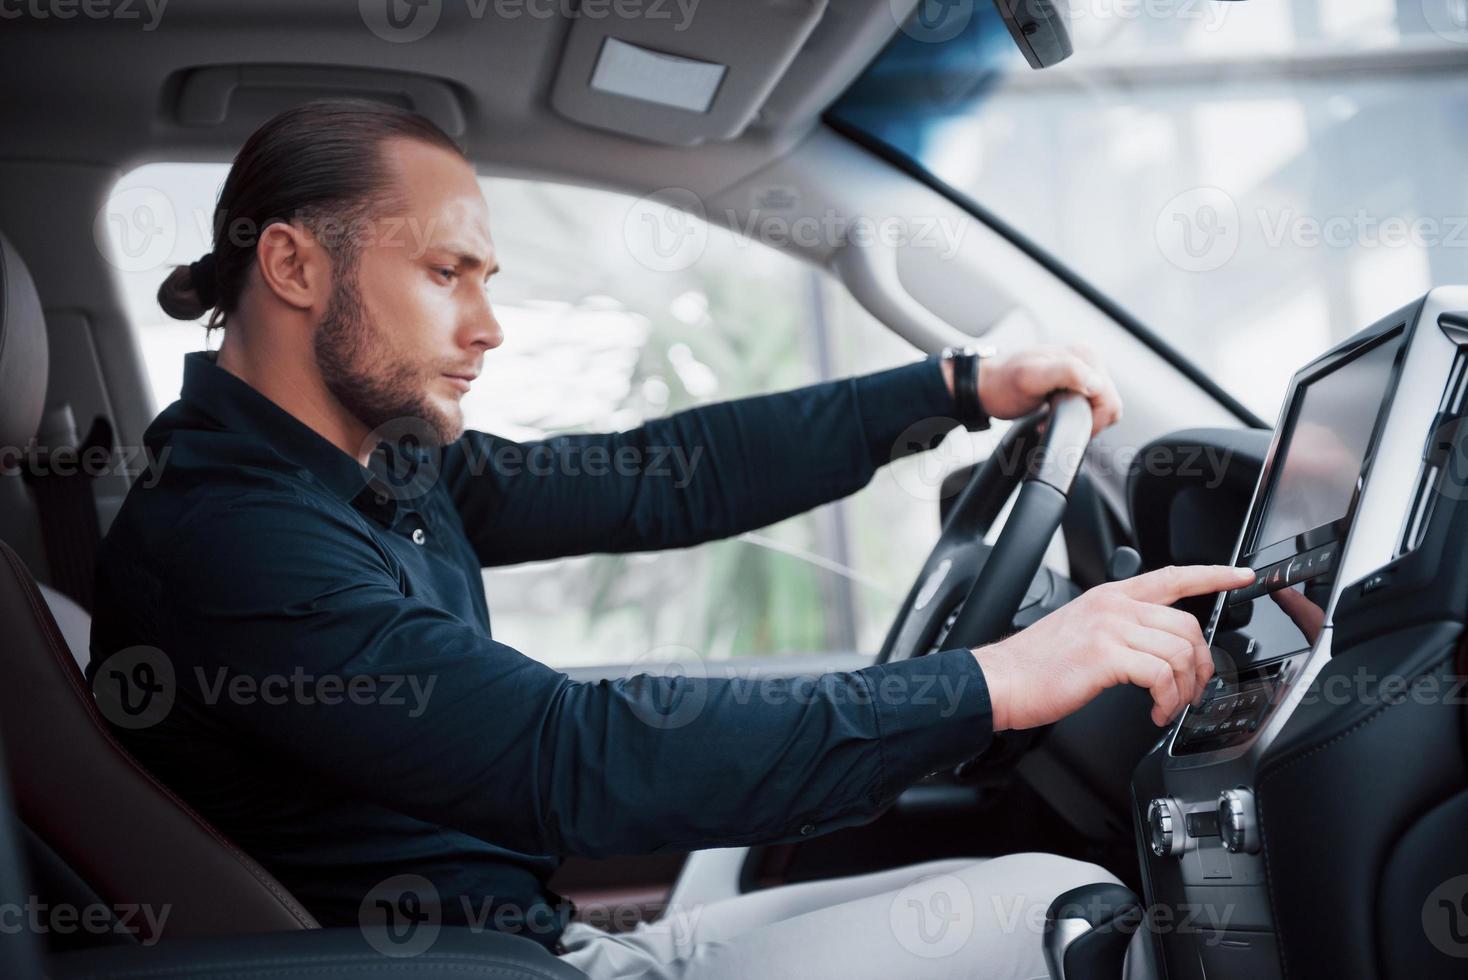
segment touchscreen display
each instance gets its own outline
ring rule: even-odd
[[[1281,449],[1283,457],[1266,504],[1253,551],[1346,517],[1389,379],[1397,344],[1383,343],[1303,387],[1287,442]]]
[[[1229,592],[1216,606],[1210,636],[1221,670],[1259,664],[1311,647],[1321,631],[1358,482],[1392,374],[1400,343],[1388,338],[1297,388],[1276,455],[1253,537],[1242,558],[1256,568],[1256,583]]]
[[[1390,336],[1296,388],[1264,492],[1257,522],[1240,558],[1256,568],[1256,582],[1218,597],[1208,633],[1217,672],[1201,705],[1188,710],[1172,749],[1177,754],[1206,752],[1246,742],[1265,720],[1282,682],[1285,657],[1312,648],[1322,632],[1357,487],[1392,375],[1401,340]]]

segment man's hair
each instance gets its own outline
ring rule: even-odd
[[[390,175],[381,152],[381,143],[392,138],[408,138],[439,146],[464,157],[463,150],[434,123],[408,110],[369,101],[338,99],[307,102],[274,116],[251,135],[236,155],[215,207],[213,249],[197,263],[176,267],[158,289],[158,302],[165,312],[177,319],[195,319],[212,310],[208,327],[223,326],[237,306],[254,261],[260,234],[272,223],[301,221],[319,237],[337,272],[351,268],[361,244],[361,223],[401,197],[390,189]]]

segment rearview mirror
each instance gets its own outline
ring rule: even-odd
[[[993,0],[1013,39],[1032,68],[1039,69],[1050,67],[1066,59],[1074,52],[1070,36],[1068,0]]]

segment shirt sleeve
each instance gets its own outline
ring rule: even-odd
[[[299,766],[359,797],[521,852],[605,856],[795,839],[874,818],[913,780],[980,754],[992,737],[992,715],[982,670],[967,650],[819,677],[742,680],[721,675],[716,662],[671,678],[642,674],[615,680],[579,684],[404,590],[394,559],[342,517],[298,499],[240,500],[183,529],[164,585],[170,600],[164,651],[176,679],[176,701],[165,725],[176,733],[204,731]]]
[[[621,552],[685,547],[763,527],[861,489],[883,463],[921,449],[956,423],[952,400],[935,357],[862,377],[818,384],[791,391],[700,406],[621,433],[560,436],[522,444],[470,430],[444,454],[443,477],[479,560],[487,566],[599,552]]]

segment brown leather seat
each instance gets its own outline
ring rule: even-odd
[[[170,911],[160,932],[168,938],[316,928],[315,919],[271,875],[221,835],[134,761],[115,740],[95,705],[81,673],[32,576],[15,552],[0,542],[0,738],[20,820],[28,832],[108,906],[139,905]],[[41,415],[48,358],[42,308],[30,275],[11,244],[0,233],[0,446],[21,446],[33,438]]]

